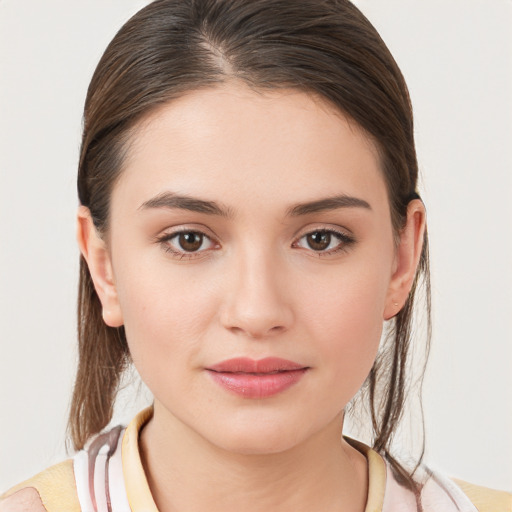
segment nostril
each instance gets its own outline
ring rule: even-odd
[[[240,335],[244,335],[250,338],[257,339],[263,339],[286,331],[286,327],[280,325],[272,327],[268,329],[263,328],[259,329],[248,325],[244,327],[236,326],[227,327],[233,334]]]
[[[257,286],[253,280],[244,280],[240,286],[236,288],[236,292],[229,295],[223,299],[220,305],[219,318],[222,326],[234,334],[242,334],[251,338],[258,339],[278,335],[288,330],[292,324],[294,318],[292,302],[282,295],[282,291],[273,284],[262,285],[261,280]]]

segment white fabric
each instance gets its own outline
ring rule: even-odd
[[[88,486],[88,455],[86,451],[82,450],[75,455],[73,459],[73,466],[76,484],[78,498],[82,512],[95,512],[92,502]]]
[[[131,512],[127,497],[122,466],[122,453],[121,449],[124,429],[120,435],[113,454],[108,458],[110,446],[106,444],[102,446],[92,462],[93,474],[89,474],[90,455],[87,448],[77,453],[74,457],[74,471],[76,483],[77,493],[82,512]],[[110,510],[107,501],[107,493],[105,471],[108,460],[108,494],[110,498]],[[91,479],[94,483],[92,494],[89,485]]]
[[[124,480],[123,471],[122,450],[123,430],[119,436],[115,447],[109,445],[107,439],[104,445],[100,447],[96,454],[90,448],[94,441],[88,445],[89,447],[77,453],[74,458],[74,470],[79,500],[82,512],[145,512],[143,511],[131,511],[128,501]],[[418,472],[417,480],[423,484],[421,495],[421,505],[424,512],[479,512],[476,508],[455,483],[438,473],[433,473],[423,466]],[[390,465],[386,461],[386,476],[384,500],[382,510],[368,511],[364,512],[418,512],[415,495],[399,484],[394,477]],[[105,471],[108,465],[108,493],[110,497],[110,509],[108,504]],[[94,483],[92,494],[89,485],[91,479]],[[89,475],[89,467],[93,467],[93,474]],[[111,457],[107,458],[110,449]]]
[[[386,464],[386,487],[382,512],[407,512],[416,511],[416,500],[414,494],[409,490],[398,484],[394,478],[389,464]]]
[[[449,510],[453,510],[461,512],[478,512],[477,508],[471,503],[469,499],[455,483],[447,478],[443,475],[438,473],[433,473],[431,478],[427,481],[422,491],[421,497],[423,506],[425,511]]]
[[[112,510],[114,512],[130,512],[130,508],[124,483],[122,463],[122,454],[121,449],[124,431],[119,435],[119,439],[116,451],[110,461],[109,471],[110,494]]]
[[[420,497],[422,512],[478,512],[477,508],[473,505],[469,499],[456,484],[444,476],[438,473],[432,473],[427,467],[423,466],[419,468],[415,477],[417,481],[423,484]],[[393,475],[390,465],[386,461],[386,483],[384,501],[382,512],[415,512],[418,510],[415,496],[412,492],[406,489],[397,482]]]

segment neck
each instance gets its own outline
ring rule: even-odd
[[[342,439],[343,416],[336,418],[327,428],[288,450],[277,453],[251,455],[230,452],[212,444],[172,416],[161,414],[156,408],[155,415],[142,431],[140,438],[141,457],[155,502],[160,512],[202,512],[213,508],[227,512],[235,511],[253,512],[265,510],[304,512],[314,510],[364,512],[367,494],[367,463],[365,457]]]

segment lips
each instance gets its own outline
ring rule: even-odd
[[[255,360],[247,358],[237,358],[226,360],[205,369],[215,382],[227,390],[245,398],[264,398],[272,396],[284,391],[300,381],[309,368],[295,362],[279,358],[271,357],[259,360]]]

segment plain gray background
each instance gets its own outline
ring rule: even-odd
[[[377,28],[395,56],[408,82],[415,110],[418,154],[423,178],[421,187],[428,211],[433,277],[434,319],[433,347],[425,385],[425,407],[427,442],[426,462],[444,472],[479,484],[510,490],[512,486],[512,187],[512,2],[508,0],[361,0],[356,3]],[[81,126],[81,112],[88,82],[102,52],[124,20],[148,2],[137,0],[0,0],[0,490],[7,487],[64,458],[65,423],[75,366],[75,312],[78,251],[74,242],[75,177]],[[114,421],[127,421],[143,401],[133,403],[127,393]]]

